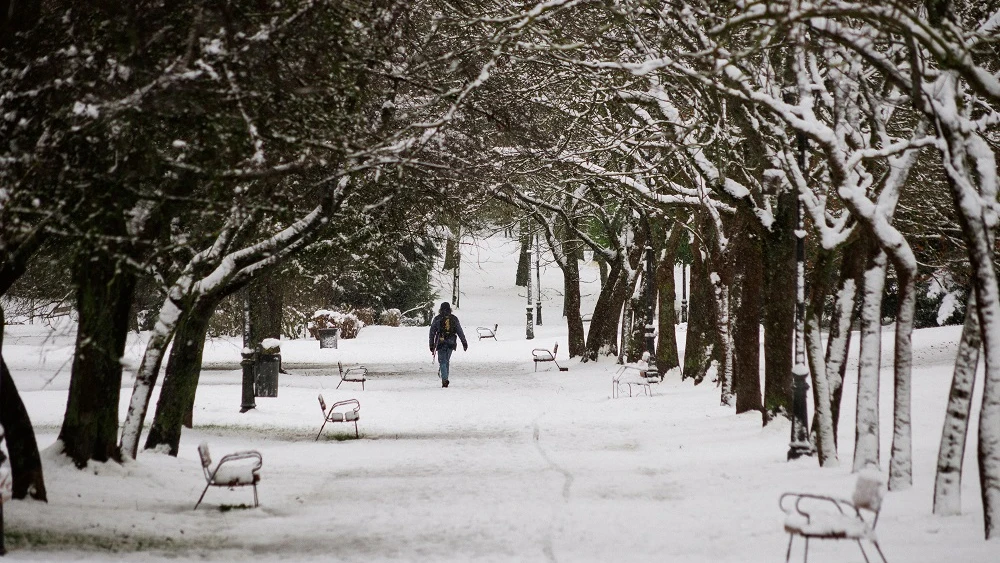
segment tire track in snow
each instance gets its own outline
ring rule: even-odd
[[[575,477],[568,471],[552,461],[540,443],[540,429],[538,421],[546,413],[542,413],[533,422],[533,443],[539,454],[549,467],[563,475],[564,479],[562,490],[563,504],[569,502],[571,489]],[[556,519],[555,516],[550,524],[543,548],[543,551],[549,561],[553,563],[557,562],[553,545],[553,539],[557,517]]]

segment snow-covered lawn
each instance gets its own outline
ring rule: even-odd
[[[841,468],[820,470],[814,458],[786,462],[790,427],[783,421],[761,428],[759,414],[738,415],[719,405],[718,389],[707,383],[697,387],[672,377],[653,387],[655,396],[611,399],[614,362],[559,361],[570,370],[561,373],[549,362],[534,374],[530,349],[559,343],[565,351],[565,322],[559,322],[561,277],[553,266],[543,271],[545,321],[531,342],[524,339],[524,295],[511,286],[515,245],[496,238],[478,242],[462,263],[462,305],[456,311],[470,339],[470,350],[454,354],[450,388],[441,389],[422,328],[367,327],[356,340],[341,340],[339,350],[320,349],[315,340],[284,341],[278,398],[257,398],[257,409],[240,415],[239,342],[222,338],[210,342],[195,406],[194,429],[184,431],[179,457],[143,452],[129,465],[98,464],[80,472],[52,452],[65,407],[73,333],[34,325],[8,326],[3,352],[34,423],[43,453],[49,504],[21,500],[4,506],[9,560],[139,560],[536,561],[781,561],[787,544],[777,503],[780,493],[798,489],[847,495],[850,484],[855,378],[847,381],[840,432]],[[935,460],[960,326],[918,331],[914,339],[914,488],[889,494],[878,527],[880,542],[890,562],[1000,561],[1000,542],[984,542],[973,425],[965,465],[962,517],[938,518],[930,514]],[[225,508],[253,503],[251,490],[211,488],[198,511],[191,510],[205,484],[195,447],[207,440],[217,461],[226,452],[254,448],[264,455],[259,509]],[[317,393],[328,402],[352,397],[361,400],[360,440],[353,439],[353,425],[329,424],[320,441],[313,441],[322,422]],[[861,561],[856,544],[813,541],[809,561]],[[891,424],[891,370],[884,371],[882,393],[883,470],[887,467]],[[337,361],[370,369],[366,390],[347,382],[337,391]],[[499,323],[498,342],[475,339],[475,327]],[[128,361],[136,362],[142,353],[141,336],[129,345]],[[120,403],[124,414],[131,388],[126,376]],[[585,289],[591,304],[598,287],[590,280]]]

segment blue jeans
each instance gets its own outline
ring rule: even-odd
[[[446,345],[437,349],[437,355],[440,368],[440,376],[443,381],[447,381],[449,376],[449,365],[451,356],[453,352],[450,346]]]

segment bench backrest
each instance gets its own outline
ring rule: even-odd
[[[857,508],[869,510],[877,514],[880,510],[883,499],[886,492],[886,485],[883,477],[876,469],[864,469],[859,472],[852,497],[852,502]]]
[[[203,468],[208,468],[211,464],[211,459],[207,442],[203,442],[198,445],[198,450],[201,462]]]
[[[323,396],[320,393],[318,396],[318,400],[321,407],[321,411],[323,412],[324,416],[326,416],[327,407]]]
[[[558,350],[558,342],[554,344],[553,351],[552,350],[553,357],[556,357]]]

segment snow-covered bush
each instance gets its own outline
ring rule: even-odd
[[[394,327],[399,327],[402,319],[402,314],[400,310],[393,308],[385,311],[380,315],[379,324]]]
[[[427,324],[422,318],[418,317],[407,316],[401,318],[400,325],[407,327],[426,326]]]
[[[356,308],[351,311],[361,322],[363,326],[367,326],[374,325],[376,320],[376,314],[374,309],[370,307],[362,307],[360,308]]]
[[[338,311],[324,310],[318,310],[314,314],[309,323],[309,332],[314,338],[318,338],[317,330],[325,328],[340,328],[339,338],[348,339],[356,338],[360,330],[365,325],[354,313],[343,313]]]

